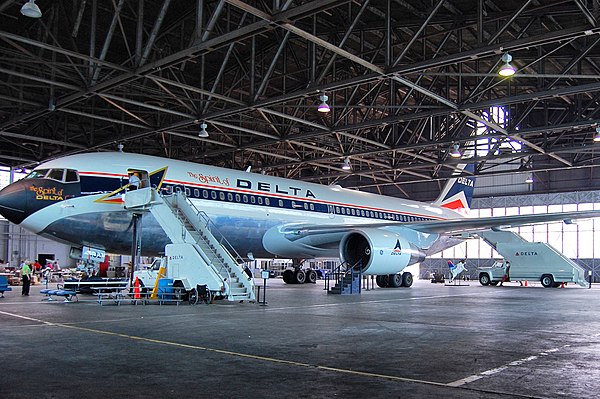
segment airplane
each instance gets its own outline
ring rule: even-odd
[[[465,267],[465,260],[461,260],[456,264],[450,261],[448,261],[448,266],[450,270],[451,276],[450,280],[448,281],[451,283],[464,271],[468,271]]]
[[[477,231],[600,216],[600,211],[565,212],[545,214],[471,218],[468,214],[475,184],[474,165],[466,165],[464,176],[451,177],[434,203],[426,203],[363,192],[334,185],[329,186],[152,156],[121,152],[95,152],[67,156],[39,164],[30,174],[0,191],[0,214],[10,221],[38,235],[77,247],[86,246],[117,254],[130,254],[132,239],[132,212],[124,207],[123,195],[129,188],[129,174],[136,173],[141,177],[142,187],[152,187],[161,194],[184,193],[198,209],[203,210],[238,252],[258,257],[279,257],[296,259],[317,258],[337,258],[362,271],[363,275],[375,275],[378,286],[412,286],[413,274],[403,271],[407,266],[420,263],[427,257],[458,244]],[[159,255],[170,241],[153,216],[147,212],[142,218],[141,254],[146,256]]]

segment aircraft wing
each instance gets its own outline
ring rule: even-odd
[[[464,218],[416,222],[389,222],[347,225],[287,225],[281,228],[281,232],[302,237],[315,234],[328,234],[343,233],[354,229],[392,227],[403,227],[424,233],[450,235],[466,234],[486,230],[498,230],[522,226],[555,222],[571,223],[575,220],[600,217],[600,210],[590,211],[564,212],[557,213],[520,215],[489,217]]]

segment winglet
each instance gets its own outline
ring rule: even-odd
[[[470,209],[474,188],[475,181],[474,172],[474,164],[468,164],[464,166],[464,172],[470,173],[472,176],[452,177],[446,184],[440,195],[433,204],[441,207],[454,210],[460,213],[466,214]]]

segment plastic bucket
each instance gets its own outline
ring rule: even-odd
[[[166,294],[171,294],[174,292],[173,287],[173,279],[163,278],[158,280],[158,295],[159,299],[170,299],[170,295],[163,295]]]

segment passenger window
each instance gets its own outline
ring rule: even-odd
[[[225,194],[222,192],[220,192],[219,195],[220,200],[223,201],[225,200]]]
[[[244,203],[248,203],[248,197],[247,195],[243,195],[243,201]]]
[[[256,200],[254,196],[250,196],[250,202],[253,204],[255,204]]]
[[[75,182],[79,181],[78,175],[76,170],[68,170],[67,169],[65,178],[66,182]]]
[[[64,181],[63,180],[64,169],[50,169],[52,170],[48,173],[47,178],[60,181]]]
[[[279,207],[283,207],[284,206],[283,201],[284,200],[279,200],[278,203]]]
[[[270,206],[270,200],[269,198],[265,198],[265,205]]]
[[[263,204],[263,199],[262,197],[258,197],[258,204],[261,205]]]
[[[200,191],[198,189],[194,189],[194,196],[195,198],[199,198],[200,196]]]
[[[215,200],[217,199],[217,193],[215,191],[211,191],[211,197],[214,201]]]
[[[240,203],[241,201],[241,199],[240,194],[235,194],[235,199],[236,203]]]
[[[233,200],[233,194],[229,193],[228,192],[227,197],[228,201],[232,202]]]
[[[202,190],[202,195],[204,199],[208,199],[208,197],[209,195],[207,190]]]

